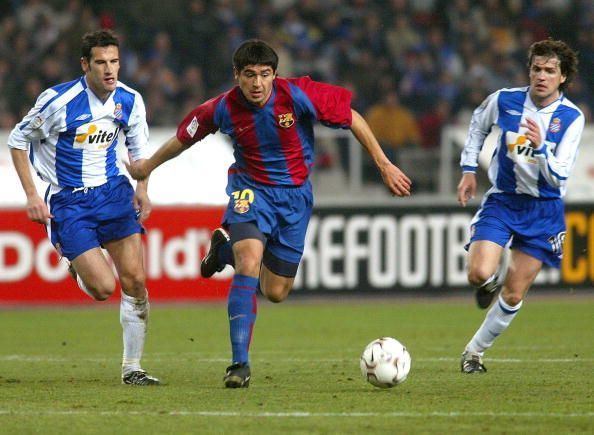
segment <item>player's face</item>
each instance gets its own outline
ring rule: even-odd
[[[566,76],[562,75],[560,67],[560,60],[556,57],[534,56],[530,68],[529,76],[530,80],[530,96],[535,104],[541,107],[546,106],[556,100],[560,95],[559,86],[566,81]]]
[[[117,46],[112,45],[104,47],[92,47],[90,59],[81,58],[81,66],[85,74],[87,82],[90,88],[100,99],[105,100],[109,95],[116,88],[118,79],[118,74],[120,66],[119,61],[119,50]]]
[[[235,77],[242,92],[246,99],[251,103],[261,107],[265,105],[269,98],[272,91],[273,81],[276,75],[271,66],[263,65],[248,65],[239,72],[235,70]]]

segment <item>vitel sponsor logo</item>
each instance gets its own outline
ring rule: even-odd
[[[522,160],[528,163],[536,163],[536,159],[534,157],[534,149],[530,146],[531,142],[523,135],[511,132],[506,132],[506,139],[508,152],[515,161],[519,161],[521,157]]]
[[[83,124],[77,128],[75,139],[73,146],[76,149],[83,149],[89,151],[101,151],[109,147],[113,143],[117,136],[119,129],[116,125],[110,122],[94,122],[96,123]]]

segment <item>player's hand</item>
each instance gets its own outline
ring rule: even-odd
[[[148,160],[144,159],[140,159],[130,163],[123,161],[131,177],[136,180],[142,180],[147,179],[151,172]]]
[[[49,219],[54,217],[49,211],[47,205],[39,195],[35,195],[28,198],[26,208],[28,218],[32,221],[38,223],[46,225],[49,223]]]
[[[530,146],[535,149],[540,148],[542,144],[542,140],[541,133],[540,129],[535,121],[529,118],[526,118],[525,123],[521,123],[520,126],[526,128],[527,130],[525,133],[526,138],[530,141]]]
[[[461,179],[457,188],[457,194],[458,202],[464,207],[467,205],[468,201],[474,198],[476,194],[477,186],[476,175],[473,173],[467,172],[469,173],[464,173]]]
[[[393,195],[401,197],[406,196],[410,196],[411,185],[412,183],[410,179],[397,167],[391,163],[389,163],[380,168],[380,173],[385,184],[392,194]]]
[[[152,204],[145,189],[137,188],[136,192],[134,196],[134,206],[137,211],[138,215],[138,222],[142,224],[142,223],[148,219],[152,210]]]

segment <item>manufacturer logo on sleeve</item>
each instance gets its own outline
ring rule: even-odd
[[[190,137],[194,137],[195,134],[199,126],[199,123],[195,115],[192,120],[188,126],[187,125],[186,130]]]

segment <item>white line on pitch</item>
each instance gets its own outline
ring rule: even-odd
[[[209,417],[242,417],[271,418],[301,418],[334,417],[338,418],[351,417],[416,417],[420,418],[429,417],[496,417],[537,418],[566,418],[571,417],[575,418],[594,417],[594,412],[549,413],[535,412],[471,412],[445,411],[441,412],[437,411],[424,413],[420,412],[309,412],[244,412],[222,411],[176,411],[162,412],[140,411],[109,411],[75,410],[20,410],[16,411],[0,409],[0,416],[25,416],[29,415],[64,416],[90,415],[109,416],[180,416]]]
[[[43,355],[0,355],[0,361],[13,361],[33,363],[55,363],[76,361],[97,362],[103,362],[112,360],[114,358],[108,356],[86,357],[81,357],[74,355],[66,357]],[[505,363],[524,363],[528,362],[541,363],[593,362],[594,358],[589,358],[576,357],[572,358],[488,358],[488,362]],[[316,363],[325,362],[330,363],[345,362],[351,360],[350,358],[259,358],[251,358],[256,362],[271,362],[269,361],[282,362]],[[217,358],[206,358],[189,354],[182,354],[181,358],[191,359],[192,363],[209,363],[228,362],[228,358],[221,357]],[[416,358],[415,360],[419,362],[442,362],[459,361],[459,357],[437,357],[435,358]],[[163,357],[158,354],[154,356],[148,355],[144,357],[146,361],[154,362],[176,360],[180,359],[180,355],[170,357]]]

